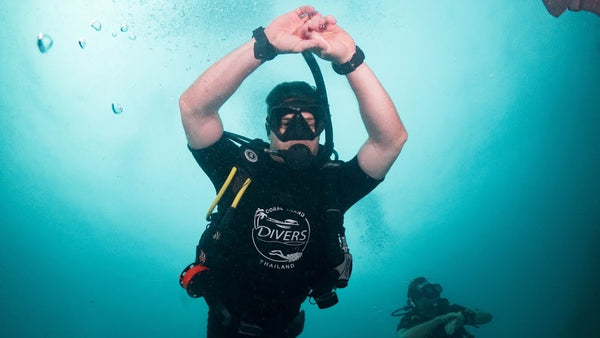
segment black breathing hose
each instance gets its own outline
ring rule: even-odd
[[[321,163],[330,159],[332,153],[334,153],[333,130],[326,89],[322,74],[319,66],[312,52],[308,51],[304,51],[302,54],[311,71],[316,85],[316,89],[324,106],[325,114],[325,134],[326,138],[323,151],[318,154]],[[337,161],[337,154],[335,154],[336,159]]]

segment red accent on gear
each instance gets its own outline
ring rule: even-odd
[[[209,268],[203,265],[193,265],[189,270],[185,272],[185,274],[180,277],[183,288],[187,289],[189,283],[193,277],[199,273],[202,273],[203,271],[210,270]]]

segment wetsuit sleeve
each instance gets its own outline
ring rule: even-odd
[[[357,156],[344,164],[341,169],[339,187],[339,201],[344,211],[348,210],[351,206],[373,190],[373,189],[384,180],[377,180],[367,175],[359,166]]]
[[[239,147],[230,140],[224,137],[223,137],[212,145],[206,148],[200,149],[194,149],[188,146],[188,147],[196,161],[209,178],[218,190],[224,182],[231,169],[235,164],[236,157],[239,153]]]

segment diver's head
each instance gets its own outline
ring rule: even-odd
[[[409,305],[415,308],[416,311],[421,314],[428,317],[432,317],[436,316],[438,307],[443,299],[440,296],[443,290],[441,285],[431,283],[424,277],[418,277],[410,282],[407,295]]]
[[[319,150],[319,136],[325,128],[326,120],[326,107],[315,88],[302,81],[280,83],[269,94],[266,99],[267,109],[266,127],[272,150],[276,151],[275,158],[288,164],[293,161],[301,164],[313,161]],[[286,160],[286,153],[291,155],[294,159]]]

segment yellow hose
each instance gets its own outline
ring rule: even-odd
[[[231,170],[226,180],[221,188],[218,193],[210,207],[206,215],[206,220],[210,222],[210,216],[212,213],[217,204],[222,197],[227,188],[230,184],[237,171],[237,169],[234,165]]]
[[[247,178],[238,192],[235,197],[232,203],[231,207],[236,208],[241,198],[250,184],[251,182],[250,178]]]

